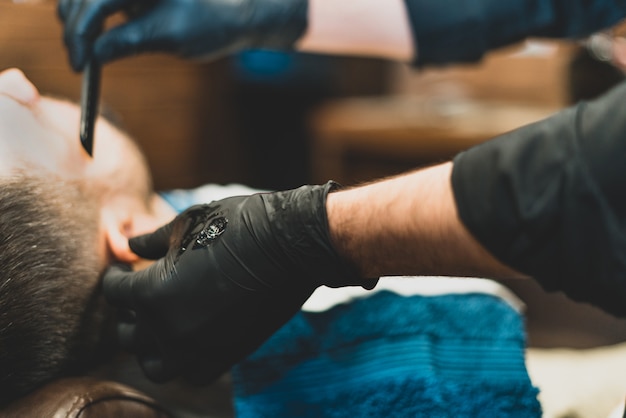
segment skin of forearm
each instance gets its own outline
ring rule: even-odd
[[[338,252],[356,266],[365,278],[400,275],[430,275],[508,278],[525,276],[498,261],[474,239],[459,219],[450,180],[452,169],[452,161],[390,178],[328,194],[327,208],[330,236]]]
[[[309,0],[308,19],[308,29],[296,46],[302,52],[322,53],[342,55],[352,55],[383,58],[407,62],[413,59],[415,49],[413,43],[410,25],[404,0],[347,0],[338,2],[333,0]]]

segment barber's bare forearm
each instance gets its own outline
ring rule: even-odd
[[[305,52],[365,56],[387,58],[406,62],[413,60],[414,48],[410,25],[404,0],[349,0],[338,2],[334,0],[309,0],[308,16],[309,20],[307,30],[303,37],[297,44],[298,49]]]
[[[501,263],[479,244],[467,230],[458,217],[450,180],[453,164],[449,162],[373,183],[332,193],[328,196],[327,205],[329,225],[332,240],[340,254],[352,261],[366,277],[374,277],[394,275],[446,275],[500,278],[525,276]]]

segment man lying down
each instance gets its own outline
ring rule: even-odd
[[[20,71],[14,69],[0,72],[0,389],[0,401],[4,404],[58,377],[86,373],[119,356],[113,330],[115,315],[100,294],[99,279],[110,262],[141,263],[128,246],[127,238],[157,229],[190,205],[234,195],[255,192],[249,188],[210,186],[192,190],[155,194],[144,158],[128,136],[102,118],[97,125],[94,159],[87,157],[78,140],[79,110],[74,104],[42,96]],[[542,394],[550,394],[554,385],[530,379],[526,368],[524,327],[519,301],[497,283],[478,279],[401,279],[382,279],[374,292],[351,289],[320,289],[297,315],[251,356],[233,369],[232,408],[224,416],[252,417],[333,416],[481,416],[518,417],[541,416]],[[622,401],[626,386],[621,372],[622,380],[610,388],[619,395],[606,403]],[[614,363],[612,378],[625,368]],[[124,381],[124,374],[109,374]],[[193,394],[202,397],[204,392],[193,390]],[[194,408],[205,400],[196,398]],[[187,416],[183,404],[179,415]]]

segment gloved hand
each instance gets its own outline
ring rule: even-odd
[[[164,381],[180,375],[195,383],[209,383],[253,351],[275,331],[292,317],[316,288],[321,285],[332,286],[359,285],[371,288],[377,281],[363,279],[356,270],[336,253],[329,239],[325,206],[327,193],[336,185],[330,182],[323,186],[306,186],[289,191],[228,198],[208,204],[191,207],[169,224],[151,234],[131,239],[130,244],[133,251],[146,258],[161,258],[146,270],[131,272],[113,265],[104,276],[104,292],[110,303],[134,312],[135,319],[119,326],[122,345],[136,353],[147,376],[155,381]]]
[[[307,23],[308,0],[58,0],[58,14],[64,25],[64,40],[69,52],[70,64],[75,71],[81,71],[92,53],[97,62],[103,63],[130,55],[143,52],[167,52],[190,58],[215,57],[246,48],[259,48],[282,49],[291,47],[304,33]],[[105,19],[117,11],[127,11],[130,17],[129,21],[98,35]]]

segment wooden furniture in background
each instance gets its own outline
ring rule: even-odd
[[[413,95],[372,98],[358,98],[329,102],[318,109],[311,119],[311,125],[314,132],[312,163],[315,182],[322,182],[331,178],[346,184],[352,184],[392,174],[450,158],[460,151],[523,125],[545,118],[556,110],[554,107],[511,103],[489,100],[454,99]]]
[[[427,67],[418,70],[401,65],[395,68],[390,89],[393,94],[414,94],[431,96],[436,95],[469,97],[479,100],[490,100],[560,107],[569,101],[568,83],[566,81],[570,61],[579,47],[579,43],[563,41],[530,40],[509,47],[496,50],[484,56],[480,62],[460,65],[453,65],[434,67]]]
[[[533,43],[518,45],[489,54],[480,63],[420,69],[397,64],[391,78],[390,95],[352,98],[327,101],[314,110],[310,117],[313,181],[318,182],[331,178],[347,183],[366,181],[446,159],[462,150],[520,126],[540,119],[567,105],[568,97],[566,78],[566,68],[576,45],[556,42]]]

